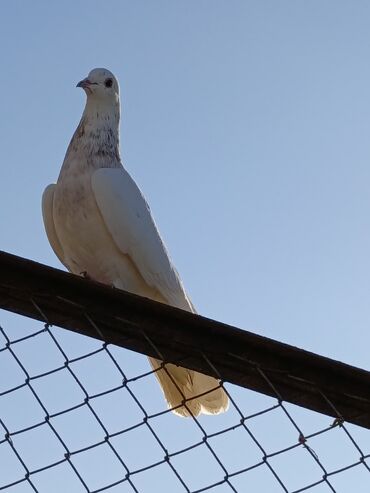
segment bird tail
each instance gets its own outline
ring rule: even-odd
[[[171,364],[166,364],[164,368],[161,361],[154,358],[149,358],[149,360],[161,387],[168,404],[175,414],[183,417],[196,416],[202,413],[207,414],[219,414],[227,410],[229,403],[227,395],[217,379],[188,369]]]

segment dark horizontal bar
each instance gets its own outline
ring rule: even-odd
[[[151,356],[158,357],[157,347],[165,362],[174,362],[195,370],[218,377],[225,381],[274,397],[280,396],[282,400],[335,417],[342,416],[344,420],[370,429],[370,373],[364,370],[215,321],[199,316],[119,290],[25,259],[0,251],[0,308],[45,322],[45,316],[49,323]],[[90,320],[99,328],[97,332]]]

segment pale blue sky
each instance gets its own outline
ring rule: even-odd
[[[41,220],[40,199],[46,185],[56,180],[70,138],[83,110],[85,95],[74,85],[94,67],[108,67],[120,80],[123,111],[121,125],[121,152],[124,163],[145,193],[173,259],[194,302],[201,314],[368,369],[369,365],[370,285],[370,29],[370,5],[368,1],[313,0],[309,1],[245,0],[68,1],[60,2],[15,0],[1,4],[0,51],[3,69],[0,80],[2,155],[0,171],[0,201],[1,249],[61,268],[47,241]],[[12,323],[7,314],[1,313],[0,324]]]

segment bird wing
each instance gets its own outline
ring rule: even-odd
[[[43,193],[42,198],[42,212],[45,230],[50,244],[62,264],[68,268],[65,262],[63,249],[56,233],[53,216],[53,204],[54,196],[55,184],[51,184],[46,187]]]
[[[91,182],[96,201],[106,226],[120,250],[129,256],[148,285],[158,290],[169,304],[193,312],[193,306],[187,296],[179,276],[170,259],[166,248],[161,238],[147,203],[136,183],[124,168],[100,168],[92,174]]]

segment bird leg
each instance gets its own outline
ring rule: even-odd
[[[80,271],[80,277],[81,275],[84,279],[91,280],[95,280],[86,272],[88,271],[82,271],[81,273]],[[116,290],[116,286],[112,283],[109,283],[108,286],[112,287],[110,288],[115,288]]]
[[[83,271],[79,273],[81,274],[80,275],[84,278],[89,280],[93,280],[92,279],[88,274],[87,271]]]

